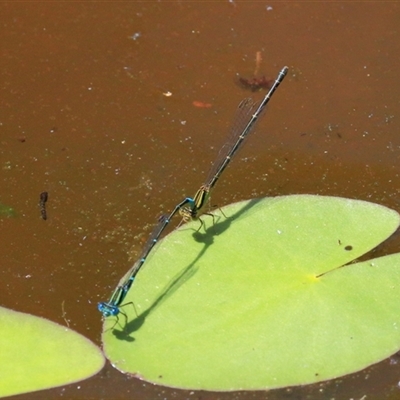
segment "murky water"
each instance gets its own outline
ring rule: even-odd
[[[399,4],[393,3],[224,2],[214,3],[157,2],[133,3],[92,3],[8,2],[0,4],[1,55],[0,202],[14,208],[18,216],[1,220],[0,305],[65,323],[100,344],[101,318],[96,309],[97,301],[107,299],[118,280],[130,266],[128,255],[136,256],[158,216],[198,189],[223,141],[238,102],[245,97],[262,98],[262,93],[249,93],[237,84],[238,76],[251,77],[255,73],[273,78],[285,64],[291,69],[251,139],[226,171],[213,194],[213,202],[221,205],[252,197],[302,193],[334,195],[373,201],[399,210],[400,123],[399,118]],[[108,366],[100,374],[82,383],[19,398],[121,399],[130,397],[178,399],[348,399],[399,399],[400,368],[396,356],[362,372],[320,385],[266,392],[219,394],[173,390],[130,379]],[[400,250],[400,239],[396,235],[378,250],[384,254]],[[48,191],[47,220],[40,218],[39,195]]]

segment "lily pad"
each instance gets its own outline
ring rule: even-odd
[[[198,232],[199,220],[184,225],[166,237],[150,255],[128,295],[123,309],[127,319],[120,315],[116,326],[114,317],[106,318],[103,336],[104,350],[114,366],[120,370],[158,384],[189,389],[216,390],[267,389],[313,383],[358,371],[389,356],[400,349],[400,253],[363,262],[350,263],[378,245],[393,233],[399,225],[399,215],[393,210],[368,202],[332,197],[297,195],[246,201],[234,204],[215,212],[215,217],[202,216],[207,228]]]
[[[40,390],[76,382],[88,378],[101,370],[104,364],[104,358],[100,350],[90,341],[72,330],[41,318],[0,307],[0,374],[1,378],[0,397],[8,396]]]

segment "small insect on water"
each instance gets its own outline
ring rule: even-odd
[[[39,205],[42,219],[45,220],[47,220],[46,203],[48,199],[48,192],[42,192],[40,195],[40,200]]]
[[[247,78],[240,76],[238,78],[238,84],[245,89],[249,90],[253,92],[264,90],[269,90],[274,83],[274,79],[269,79],[264,76],[259,76],[259,72],[262,60],[262,56],[260,51],[257,51],[255,61],[256,66],[252,77]]]

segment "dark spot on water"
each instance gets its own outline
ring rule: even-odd
[[[46,192],[42,192],[40,195],[40,200],[39,204],[41,215],[43,220],[47,220],[46,203],[48,199],[48,193]]]

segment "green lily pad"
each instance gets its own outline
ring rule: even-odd
[[[0,397],[8,396],[40,390],[76,382],[88,378],[101,370],[104,364],[104,358],[100,350],[90,341],[72,330],[41,318],[0,307],[0,375],[1,379],[0,392]]]
[[[104,349],[111,362],[120,370],[158,384],[183,388],[213,390],[267,389],[313,383],[358,371],[389,356],[400,349],[400,254],[357,263],[350,263],[376,246],[392,234],[399,225],[399,215],[393,210],[367,202],[324,196],[297,195],[240,202],[216,211],[215,224],[210,216],[202,216],[208,229],[197,232],[199,221],[184,225],[166,237],[150,255],[127,297],[123,310],[127,315],[127,323],[122,315],[115,327],[115,317],[106,318],[103,335]]]

